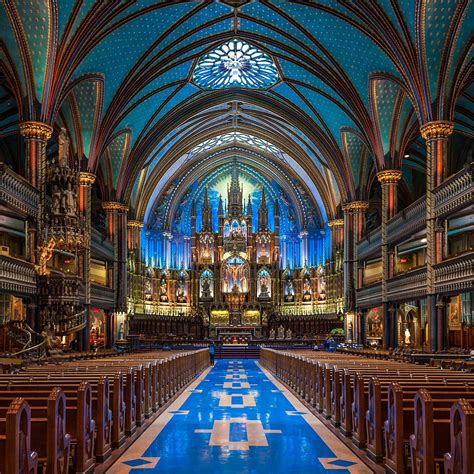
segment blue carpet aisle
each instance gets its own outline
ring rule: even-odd
[[[369,469],[285,388],[267,372],[262,370],[254,360],[219,360],[214,368],[202,375],[157,419],[107,472],[112,473],[146,473],[245,474],[269,473],[276,474],[332,472],[345,473],[371,473]]]

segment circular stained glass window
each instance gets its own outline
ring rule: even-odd
[[[194,82],[199,86],[206,89],[220,89],[232,87],[240,87],[254,89],[267,88],[277,82],[278,78],[278,74],[276,66],[271,57],[259,49],[241,40],[233,39],[210,52],[200,59],[194,71],[193,78]]]

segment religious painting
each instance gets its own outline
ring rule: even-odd
[[[461,330],[461,321],[462,323],[461,314],[461,298],[459,295],[450,298],[450,301],[448,305],[448,324],[449,330]]]
[[[366,320],[367,330],[366,329],[367,338],[374,339],[379,339],[383,337],[383,330],[382,313],[381,308],[377,307],[368,311]]]

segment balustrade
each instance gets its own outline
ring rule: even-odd
[[[426,292],[426,268],[424,267],[398,275],[387,282],[387,288],[389,301],[406,300],[421,298],[425,296]]]
[[[435,212],[436,218],[440,218],[456,211],[472,203],[473,197],[473,172],[474,168],[473,164],[470,164],[449,178],[434,190]]]
[[[39,194],[38,190],[34,187],[24,178],[12,171],[8,166],[3,163],[0,163],[0,200],[21,213],[36,218],[38,214]]]
[[[472,289],[474,280],[474,252],[469,252],[447,260],[446,260],[434,266],[435,272],[435,288],[437,293],[446,292],[460,292]]]
[[[7,256],[0,256],[0,290],[29,294],[35,294],[37,290],[36,285],[36,272],[33,264],[22,260]]]
[[[371,307],[378,306],[382,304],[382,286],[381,282],[377,282],[370,285],[365,286],[357,290],[357,305],[360,307]]]

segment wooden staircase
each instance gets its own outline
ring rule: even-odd
[[[215,355],[216,359],[260,359],[260,348],[257,346],[233,345],[225,345],[216,347]]]

